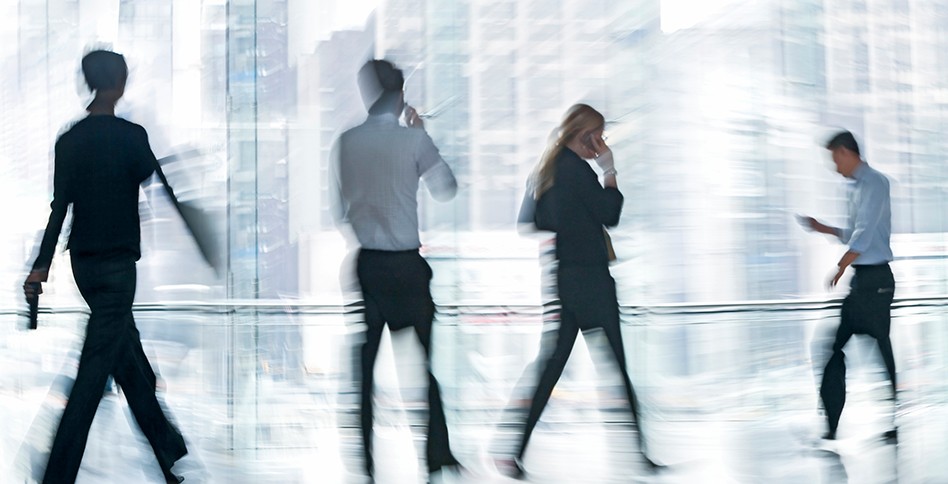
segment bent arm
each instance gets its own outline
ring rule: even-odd
[[[435,200],[444,202],[453,199],[457,192],[457,182],[452,171],[442,157],[428,134],[419,129],[420,133],[415,151],[418,172],[429,192]]]
[[[597,177],[590,167],[582,167],[587,168],[571,176],[576,182],[576,189],[580,199],[589,212],[598,222],[607,227],[618,226],[624,202],[624,198],[620,191],[614,186],[602,186],[599,182]],[[613,183],[615,183],[615,178],[611,176]]]
[[[442,160],[421,175],[426,186],[434,199],[441,202],[448,201],[454,198],[457,192],[457,182],[449,166]]]

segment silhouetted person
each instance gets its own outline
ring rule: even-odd
[[[839,261],[829,284],[835,286],[848,267],[852,266],[855,271],[850,283],[850,292],[843,301],[839,325],[832,348],[832,354],[824,370],[820,391],[828,423],[828,429],[824,439],[835,440],[839,420],[845,403],[846,391],[845,383],[846,371],[843,348],[853,334],[866,334],[876,339],[890,380],[893,400],[896,396],[896,371],[890,338],[891,308],[896,283],[888,263],[894,258],[890,245],[891,222],[890,192],[888,179],[861,159],[858,145],[852,133],[844,131],[835,135],[825,146],[831,153],[837,172],[852,182],[848,197],[848,224],[842,228],[828,226],[810,217],[802,217],[801,222],[806,228],[836,237],[849,248]],[[895,440],[898,431],[894,428],[885,434],[886,438]]]
[[[433,198],[443,201],[453,198],[457,189],[455,178],[425,130],[421,119],[414,109],[404,103],[404,75],[388,61],[372,60],[360,72],[360,86],[365,97],[374,100],[365,123],[342,133],[334,149],[333,161],[338,184],[338,198],[334,213],[344,230],[351,230],[360,247],[356,262],[356,272],[364,303],[367,330],[361,352],[361,425],[364,448],[365,468],[370,477],[375,473],[372,453],[373,429],[373,371],[384,326],[388,324],[391,331],[413,327],[427,357],[429,386],[429,419],[426,463],[431,474],[447,466],[459,466],[452,453],[438,384],[430,367],[432,326],[435,309],[430,290],[431,268],[419,253],[420,245],[417,208],[418,181],[423,180]],[[399,114],[405,110],[407,127],[399,125]]]
[[[618,225],[624,200],[617,186],[613,155],[602,137],[605,123],[602,115],[590,106],[578,103],[568,110],[557,134],[552,138],[533,175],[533,196],[536,201],[534,221],[537,228],[556,232],[555,253],[557,261],[557,287],[561,309],[556,345],[548,359],[541,375],[532,401],[515,463],[515,475],[522,478],[524,472],[522,460],[534,429],[566,364],[579,331],[602,329],[608,340],[621,373],[634,420],[638,426],[639,445],[650,468],[655,466],[646,455],[637,400],[628,374],[622,339],[615,282],[609,271],[609,263],[613,256],[610,242],[604,228]],[[594,159],[603,171],[603,185],[586,160]]]
[[[77,374],[53,443],[43,483],[74,483],[79,470],[90,428],[109,375],[121,386],[135,419],[153,449],[166,481],[176,483],[182,481],[170,469],[187,451],[184,438],[164,414],[155,395],[156,377],[144,353],[132,313],[136,284],[136,262],[140,257],[140,227],[138,207],[140,184],[151,176],[156,165],[145,130],[140,126],[115,116],[113,108],[124,92],[128,70],[123,56],[109,51],[92,51],[82,59],[82,70],[88,85],[96,94],[88,109],[89,115],[74,125],[58,139],[55,146],[54,191],[51,213],[38,254],[26,282],[45,282],[68,207],[72,204],[73,218],[68,244],[73,271],[80,293],[89,306],[90,314]]]

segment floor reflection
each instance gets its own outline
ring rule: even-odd
[[[883,370],[869,344],[855,341],[849,352],[849,397],[840,428],[840,440],[830,447],[818,441],[823,428],[815,392],[822,360],[820,336],[832,319],[833,310],[688,315],[650,314],[627,321],[625,329],[632,375],[646,415],[642,426],[654,457],[669,467],[652,475],[642,463],[617,374],[596,335],[580,340],[533,438],[525,462],[530,483],[695,482],[841,483],[939,483],[948,472],[948,411],[944,358],[913,335],[939,340],[945,336],[944,316],[935,308],[896,311],[894,339],[903,342],[897,355],[900,376],[899,445],[880,439],[893,417]],[[148,311],[136,314],[146,349],[160,376],[161,397],[184,432],[193,452],[175,468],[191,483],[362,483],[356,388],[351,376],[360,327],[346,325],[344,315],[326,311],[288,315],[279,311]],[[465,473],[440,476],[440,482],[514,482],[500,474],[497,463],[509,458],[516,445],[533,377],[530,369],[545,337],[540,310],[493,315],[487,324],[458,324],[465,313],[445,311],[435,333],[435,367],[441,379],[454,451],[467,467]],[[29,482],[41,469],[74,369],[81,314],[47,315],[47,326],[36,332],[6,331],[0,346],[0,359],[6,369],[0,379],[0,402],[6,426],[0,441],[0,469],[7,482]],[[415,337],[407,333],[386,334],[379,357],[376,426],[377,482],[424,483],[425,376]],[[106,390],[93,426],[78,483],[160,482],[160,473],[118,389]]]

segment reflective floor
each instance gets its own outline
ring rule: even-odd
[[[651,458],[668,466],[654,474],[645,469],[615,367],[605,351],[605,340],[594,332],[580,338],[531,442],[524,462],[530,482],[917,483],[942,483],[948,475],[948,391],[943,349],[946,333],[942,306],[897,308],[893,331],[900,382],[896,414],[873,342],[856,338],[847,346],[848,398],[837,441],[828,446],[818,439],[824,429],[815,389],[835,318],[833,308],[698,312],[660,311],[626,315],[626,352],[645,418],[642,424]],[[340,312],[142,308],[136,315],[146,349],[161,376],[161,396],[188,440],[192,452],[174,468],[192,483],[363,483],[353,361],[360,333]],[[531,364],[555,338],[537,309],[498,311],[464,308],[442,312],[436,327],[434,365],[444,393],[453,449],[467,469],[433,476],[433,482],[515,482],[502,475],[516,447],[538,366]],[[0,442],[1,482],[30,482],[41,469],[71,379],[82,314],[65,313],[45,315],[46,325],[36,332],[17,331],[13,317],[7,318],[0,351],[3,367],[0,400],[5,426]],[[386,335],[376,369],[376,482],[415,483],[428,479],[423,460],[426,413],[423,358],[412,334],[403,332]],[[161,482],[159,470],[117,387],[106,390],[90,435],[79,483]],[[895,418],[900,433],[898,445],[881,439]]]

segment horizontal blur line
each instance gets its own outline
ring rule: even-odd
[[[134,304],[133,310],[140,313],[187,312],[227,315],[261,314],[268,315],[288,314],[293,315],[341,315],[361,313],[362,305],[348,305],[292,304],[266,301],[238,301],[234,302],[181,303],[150,303]],[[827,299],[805,299],[789,301],[756,301],[725,303],[674,303],[643,306],[621,305],[620,309],[625,315],[656,314],[661,315],[760,312],[820,311],[840,308],[842,298]],[[438,313],[449,316],[484,315],[537,316],[549,310],[549,306],[533,305],[506,305],[454,304],[456,305],[437,305]],[[896,298],[893,303],[893,309],[948,306],[948,295],[941,296]],[[89,314],[86,307],[39,307],[39,314]],[[0,316],[29,316],[25,309],[7,308],[0,309]]]
[[[647,313],[664,314],[725,313],[752,312],[818,311],[841,308],[843,297],[822,299],[802,299],[789,301],[781,300],[744,301],[729,303],[713,303],[709,304],[697,303],[664,304],[648,306],[620,306],[621,311],[638,311]],[[921,307],[935,307],[948,305],[948,294],[938,296],[895,298],[892,305],[894,309]]]
[[[894,261],[907,261],[930,260],[935,260],[942,261],[948,259],[948,254],[932,254],[930,255],[918,255],[910,256],[894,257]]]

